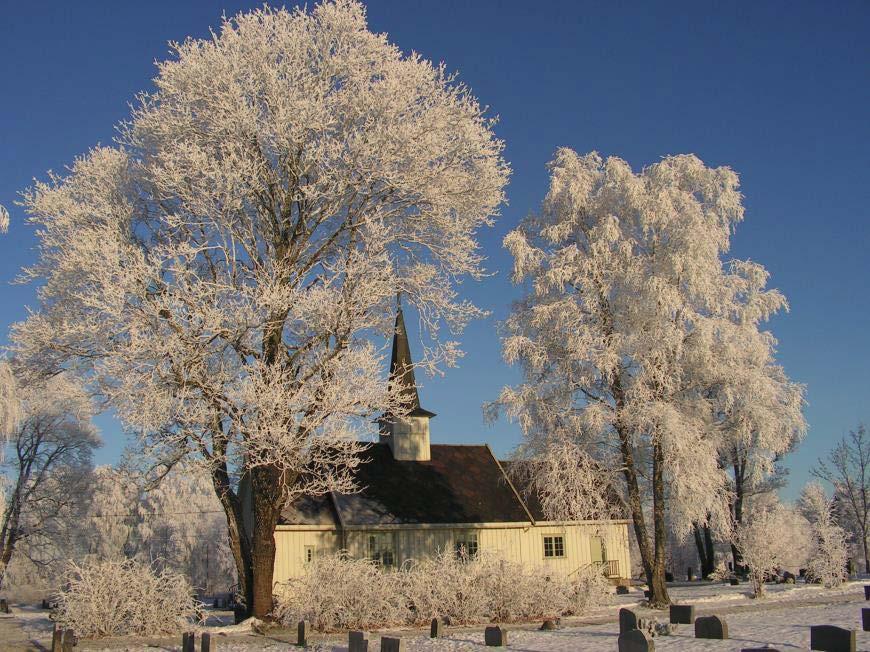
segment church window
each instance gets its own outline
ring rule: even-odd
[[[370,534],[368,543],[369,549],[369,558],[376,563],[385,567],[391,567],[395,565],[395,545],[393,532],[382,532]]]
[[[314,560],[315,552],[315,546],[308,545],[304,547],[304,559],[306,564],[310,564]]]
[[[478,552],[478,537],[477,533],[472,532],[456,534],[454,544],[454,548],[457,558],[464,559],[472,559],[476,557]]]
[[[543,538],[544,558],[561,558],[565,556],[564,537],[562,536],[544,536]]]

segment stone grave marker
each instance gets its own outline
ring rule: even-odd
[[[380,648],[381,652],[405,652],[405,648],[403,639],[391,637],[387,637],[381,636]]]
[[[870,608],[862,608],[862,625],[863,631],[870,631]]]
[[[694,605],[670,605],[669,618],[669,623],[684,624],[692,624],[694,621]]]
[[[557,624],[554,619],[545,619],[539,629],[541,631],[553,631],[559,628]]]
[[[725,620],[715,615],[697,618],[694,622],[695,628],[695,638],[724,640],[729,638],[727,624]]]
[[[654,652],[655,648],[654,642],[643,632],[637,629],[635,629],[620,634],[618,640],[618,652]]]
[[[831,625],[819,625],[810,627],[810,649],[829,652],[856,652],[856,632],[854,631]]]
[[[616,588],[616,594],[619,595],[626,595],[630,593],[630,590],[628,586],[622,585],[617,585]]]
[[[731,586],[736,586],[740,584],[740,580],[736,577],[731,577],[729,581]]]
[[[0,613],[9,614],[10,612],[8,603],[8,599],[3,598],[1,599],[0,600]]]
[[[690,582],[694,580],[694,576],[692,567],[690,565],[687,569],[687,581],[691,581]]]
[[[182,652],[195,652],[195,632],[184,632],[182,636]]]
[[[795,584],[796,578],[794,574],[786,570],[783,574],[783,582],[789,584]]]
[[[216,652],[217,645],[212,645],[211,634],[206,632],[201,635],[201,652]]]
[[[870,585],[864,585],[864,590],[865,600],[870,600]]]
[[[443,635],[443,621],[439,618],[433,618],[431,622],[430,629],[430,638],[441,638]]]
[[[619,628],[620,634],[633,630],[638,629],[638,619],[636,614],[632,610],[625,608],[621,608],[619,611]]]
[[[348,647],[348,652],[368,652],[368,634],[360,631],[351,631],[348,635],[349,646]]]
[[[309,622],[303,620],[299,622],[297,628],[297,645],[304,647],[308,645],[308,641],[311,631],[311,626]]]
[[[500,626],[489,626],[484,630],[485,646],[498,647],[506,646],[508,642],[508,630]]]
[[[62,644],[63,630],[59,627],[56,623],[53,630],[51,652],[62,652]]]

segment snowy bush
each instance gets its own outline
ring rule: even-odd
[[[805,563],[811,544],[809,533],[809,523],[793,509],[777,503],[766,508],[755,511],[748,520],[738,526],[735,533],[735,543],[741,554],[744,562],[749,569],[755,597],[764,596],[764,580],[781,569],[790,569],[795,570]]]
[[[184,576],[167,570],[158,571],[151,565],[132,560],[86,562],[81,565],[70,563],[64,587],[57,595],[58,606],[55,620],[62,626],[74,629],[77,635],[84,638],[96,638],[108,636],[169,634],[181,631],[196,616],[201,605],[194,599],[192,589]]]
[[[280,586],[276,597],[275,618],[288,626],[304,618],[319,630],[422,624],[434,617],[446,617],[454,624],[519,621],[577,613],[603,602],[610,593],[610,586],[600,570],[592,567],[581,569],[568,578],[547,575],[545,570],[506,560],[485,551],[472,559],[459,558],[451,552],[442,552],[431,558],[408,564],[395,571],[384,571],[371,561],[350,559],[340,555],[321,557],[311,563],[305,575]]]
[[[809,576],[820,581],[827,589],[839,586],[845,578],[848,553],[847,548],[845,531],[834,522],[832,505],[820,484],[811,482],[803,490],[799,503],[801,511],[811,525],[812,544],[809,561],[807,567]]]

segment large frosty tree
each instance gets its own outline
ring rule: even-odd
[[[455,295],[455,283],[483,273],[475,235],[496,214],[509,173],[489,119],[464,85],[415,54],[405,56],[383,36],[369,32],[361,3],[339,0],[289,12],[265,8],[227,20],[213,38],[175,44],[175,59],[160,63],[154,92],[144,96],[120,131],[118,147],[98,147],[75,162],[68,174],[34,186],[23,201],[39,231],[41,259],[29,275],[46,283],[40,289],[42,311],[16,329],[18,353],[47,365],[75,368],[112,404],[127,425],[141,435],[150,453],[169,465],[190,455],[205,464],[226,514],[239,579],[248,607],[261,618],[271,610],[275,526],[283,503],[295,493],[347,489],[361,435],[369,435],[376,412],[403,413],[399,389],[386,387],[381,350],[369,336],[390,333],[397,290],[419,312],[424,329],[426,367],[452,363],[459,353],[455,343],[440,336],[439,326],[456,333],[479,311]],[[252,481],[253,529],[246,531],[234,473],[244,469]]]
[[[758,325],[786,303],[781,294],[764,288],[768,276],[762,266],[744,261],[723,262],[733,227],[744,216],[736,173],[727,168],[710,169],[694,156],[671,156],[635,174],[623,160],[559,149],[550,167],[551,185],[541,211],[525,220],[504,242],[514,257],[514,280],[527,290],[505,324],[504,355],[509,363],[521,363],[526,382],[503,391],[498,405],[524,429],[526,453],[545,455],[564,438],[576,442],[604,468],[622,473],[624,495],[655,605],[669,602],[665,582],[666,511],[679,536],[689,533],[694,524],[729,524],[729,477],[718,461],[722,443],[722,416],[737,406],[739,393],[723,391],[733,378],[763,386],[775,340]],[[651,520],[645,509],[651,503]]]

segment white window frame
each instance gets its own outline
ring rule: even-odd
[[[479,553],[480,548],[479,539],[479,533],[476,531],[463,531],[455,534],[454,539],[454,553],[457,558],[461,558],[461,551],[464,547],[468,559],[474,559]]]

